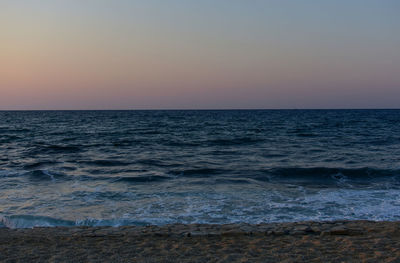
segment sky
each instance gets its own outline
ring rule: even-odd
[[[0,0],[0,110],[166,109],[234,109],[371,108],[400,108],[400,1],[396,0],[218,0],[148,0],[144,1],[126,0]]]

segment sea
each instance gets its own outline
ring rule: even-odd
[[[186,224],[199,223],[210,224],[288,222],[311,220],[319,221],[342,220],[400,220],[400,110],[142,110],[132,111],[0,111],[0,227],[21,228],[65,226],[102,226]]]

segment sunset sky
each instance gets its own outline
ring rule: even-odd
[[[25,0],[1,0],[0,8],[0,109],[176,109],[283,108],[400,108],[400,1],[396,0],[270,0],[129,0]]]

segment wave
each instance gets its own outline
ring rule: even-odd
[[[25,164],[23,167],[23,168],[28,170],[33,169],[34,169],[49,165],[54,165],[59,163],[60,162],[49,160],[45,160],[41,161],[38,161],[30,163]]]
[[[215,183],[220,184],[251,184],[251,181],[250,181],[246,179],[235,179],[237,178],[233,179],[223,178],[219,178],[215,180]]]
[[[366,167],[360,168],[340,168],[318,167],[307,168],[295,167],[289,167],[287,168],[274,168],[269,170],[268,173],[272,175],[278,176],[289,177],[300,177],[304,178],[309,177],[313,178],[317,177],[332,176],[336,175],[340,176],[345,176],[349,178],[371,178],[380,177],[393,176],[400,175],[400,170],[380,169]]]
[[[300,167],[280,167],[263,170],[251,169],[241,170],[223,169],[204,166],[206,167],[200,168],[167,170],[161,173],[153,173],[146,170],[122,169],[113,170],[107,169],[89,170],[90,174],[70,174],[60,171],[42,169],[38,169],[27,171],[21,171],[0,170],[0,177],[25,177],[31,181],[53,181],[58,182],[71,180],[80,181],[107,181],[111,183],[153,183],[186,178],[189,180],[199,178],[211,178],[213,183],[221,184],[226,183],[240,183],[246,184],[257,181],[271,183],[282,183],[328,185],[333,184],[348,183],[354,185],[382,184],[388,186],[387,182],[391,182],[393,187],[400,186],[400,169],[381,169],[365,167],[361,168]],[[114,164],[106,162],[106,166],[114,166]],[[212,182],[204,180],[205,184]]]
[[[288,131],[287,133],[291,135],[295,135],[299,137],[317,137],[318,135],[310,131],[313,129],[301,128],[296,128],[296,129]]]
[[[215,175],[222,174],[226,172],[226,170],[209,168],[200,168],[198,169],[193,169],[177,170],[173,170],[169,171],[169,174],[176,176],[185,177],[192,177],[197,176],[206,177],[210,177]]]
[[[140,140],[128,139],[119,139],[121,140],[116,140],[111,142],[112,145],[116,147],[125,147],[129,146],[138,145],[143,143],[144,142]]]
[[[4,227],[13,228],[23,228],[44,227],[67,226],[73,226],[76,224],[72,221],[71,221],[42,216],[20,215],[16,215],[12,216],[0,216],[0,226]]]
[[[242,138],[222,139],[209,140],[208,143],[212,146],[236,146],[243,145],[256,144],[264,141],[264,139],[249,137],[242,137]]]
[[[18,140],[22,140],[20,139],[24,138],[19,136],[6,134],[7,135],[2,135],[0,139],[0,143],[4,143],[4,144],[12,142]]]
[[[164,167],[176,167],[181,165],[178,163],[168,163],[164,161],[157,159],[140,159],[135,161],[135,164],[138,164],[147,166]]]
[[[66,145],[36,145],[27,151],[28,156],[29,155],[46,154],[50,154],[69,153],[76,153],[82,151],[82,148],[78,146]]]
[[[101,166],[105,167],[120,166],[127,166],[131,164],[131,163],[123,161],[117,160],[92,160],[90,161],[78,161],[78,163],[80,163],[92,166]]]
[[[366,182],[377,181],[387,179],[387,180],[400,179],[400,170],[392,169],[381,169],[365,167],[363,168],[343,168],[313,167],[309,168],[303,167],[279,167],[266,170],[229,170],[213,168],[183,169],[185,170],[172,170],[167,173],[179,177],[216,177],[216,179],[223,179],[217,177],[220,175],[224,175],[225,180],[228,175],[233,180],[237,180],[238,183],[242,181],[238,179],[255,179],[261,181],[268,181],[272,182],[277,181],[304,181],[320,183],[323,182],[346,180],[351,181],[362,181]]]
[[[16,133],[26,133],[31,131],[30,129],[26,128],[11,128],[3,126],[4,127],[0,127],[0,134],[7,133],[5,134]]]
[[[25,173],[25,175],[29,177],[30,180],[35,181],[44,181],[60,179],[67,179],[68,177],[68,176],[62,173],[45,170],[35,170]]]
[[[93,160],[77,161],[77,163],[79,163],[90,166],[107,167],[125,167],[130,165],[137,164],[146,166],[165,167],[176,167],[181,165],[178,163],[168,163],[164,161],[156,159],[141,159],[135,160],[131,162],[118,160],[109,160],[105,159],[103,160]]]
[[[110,226],[117,227],[127,225],[143,226],[150,224],[146,222],[138,220],[130,219],[91,219],[75,220],[77,221],[60,219],[52,217],[44,216],[22,215],[12,215],[10,216],[0,216],[0,227],[15,228],[22,228],[45,227],[62,227],[85,226],[93,226],[97,227],[102,226]]]
[[[69,175],[59,172],[57,172],[49,170],[41,169],[36,169],[38,170],[26,171],[22,171],[24,172],[19,171],[7,170],[0,170],[0,178],[11,178],[24,177],[28,179],[30,181],[38,182],[39,181],[56,181],[63,180],[61,181],[70,180],[74,178],[74,176]]]
[[[366,184],[376,182],[388,182],[386,181],[400,182],[400,170],[392,169],[381,169],[365,167],[363,168],[339,168],[317,167],[308,168],[298,167],[284,167],[282,168],[274,168],[264,171],[264,175],[255,177],[256,180],[274,182],[296,182],[312,184],[335,184],[343,182],[354,183],[361,183]]]
[[[19,173],[15,172],[17,171],[4,170],[0,170],[0,178],[15,177],[19,176]]]
[[[139,183],[148,182],[158,182],[167,180],[172,179],[171,177],[163,176],[147,175],[149,176],[126,177],[121,177],[110,179],[114,182],[135,182]]]
[[[164,144],[164,145],[174,147],[197,147],[202,145],[201,142],[191,141],[182,141],[172,140],[165,143]]]

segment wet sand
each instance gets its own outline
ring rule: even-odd
[[[334,222],[307,222],[252,225],[242,224],[220,225],[177,225],[137,227],[68,227],[20,229],[0,228],[0,262],[7,262],[400,262],[400,222],[342,221]]]

